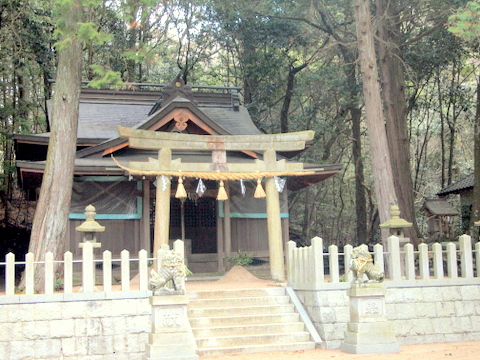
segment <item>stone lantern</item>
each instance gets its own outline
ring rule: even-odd
[[[85,209],[85,213],[86,219],[80,226],[76,227],[76,230],[83,233],[83,242],[79,242],[79,248],[82,248],[82,283],[83,285],[80,291],[89,292],[98,291],[95,287],[95,278],[94,253],[94,248],[101,248],[101,243],[97,242],[96,233],[105,231],[105,227],[100,225],[94,220],[96,215],[95,207],[89,204]]]
[[[400,248],[403,249],[403,246],[411,240],[405,236],[404,228],[413,228],[413,223],[408,222],[404,219],[400,218],[400,212],[399,207],[395,205],[391,205],[390,210],[391,218],[382,224],[378,225],[383,229],[389,229],[389,236],[396,236],[399,240]],[[389,251],[389,249],[386,250]]]
[[[88,242],[92,244],[93,248],[100,248],[102,243],[97,242],[96,233],[105,231],[105,226],[101,226],[98,222],[95,221],[96,211],[95,207],[89,204],[85,209],[85,213],[86,219],[81,225],[76,227],[76,231],[82,232],[83,234],[82,242],[79,243],[79,247],[83,248],[84,243]]]

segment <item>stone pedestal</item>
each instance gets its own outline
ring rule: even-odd
[[[385,287],[379,283],[366,283],[368,284],[354,285],[347,291],[350,301],[350,322],[348,322],[344,340],[341,345],[341,350],[347,353],[358,354],[381,353],[394,353],[399,352],[399,345],[396,339],[392,324],[386,319]]]
[[[150,303],[152,307],[152,331],[149,335],[149,339],[143,360],[198,360],[199,358],[196,344],[187,315],[187,308],[188,298],[184,295],[155,295],[150,298]]]

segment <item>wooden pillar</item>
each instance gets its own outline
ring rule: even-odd
[[[229,258],[231,255],[231,228],[230,205],[230,200],[224,200],[223,202],[224,208],[223,231],[224,238],[225,244],[224,253],[225,251],[225,257]],[[229,192],[228,183],[226,183],[225,186],[227,193]],[[228,267],[228,262],[227,264],[227,269]]]
[[[279,194],[273,177],[268,177],[265,182],[266,200],[267,222],[270,266],[270,272],[273,280],[285,281],[284,253],[282,235],[282,231],[280,213],[280,203]],[[264,159],[267,170],[276,170],[276,152],[273,150],[266,150],[264,153]]]
[[[225,255],[224,250],[224,246],[223,225],[223,220],[219,213],[219,209],[217,205],[217,259],[218,265],[217,270],[220,272],[225,271],[224,259]]]
[[[168,245],[169,243],[170,210],[171,184],[167,184],[165,190],[163,190],[164,186],[161,176],[157,176],[156,196],[155,213],[154,242],[153,256],[155,257],[162,245]],[[159,161],[160,169],[170,169],[171,161],[171,149],[167,148],[162,148],[159,152]]]
[[[150,180],[143,180],[143,200],[142,209],[141,234],[141,238],[140,242],[141,244],[140,248],[146,250],[149,254],[152,252],[150,240],[150,235],[151,237],[150,230]]]

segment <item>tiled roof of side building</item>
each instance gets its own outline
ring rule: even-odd
[[[456,194],[463,191],[474,187],[474,175],[473,173],[447,186],[441,190],[436,194],[439,196],[445,196],[451,194]]]

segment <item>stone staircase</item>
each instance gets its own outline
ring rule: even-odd
[[[246,353],[277,351],[315,349],[315,344],[290,299],[283,287],[273,288],[230,290],[214,290],[189,292],[188,316],[198,348],[200,356],[216,356]]]

